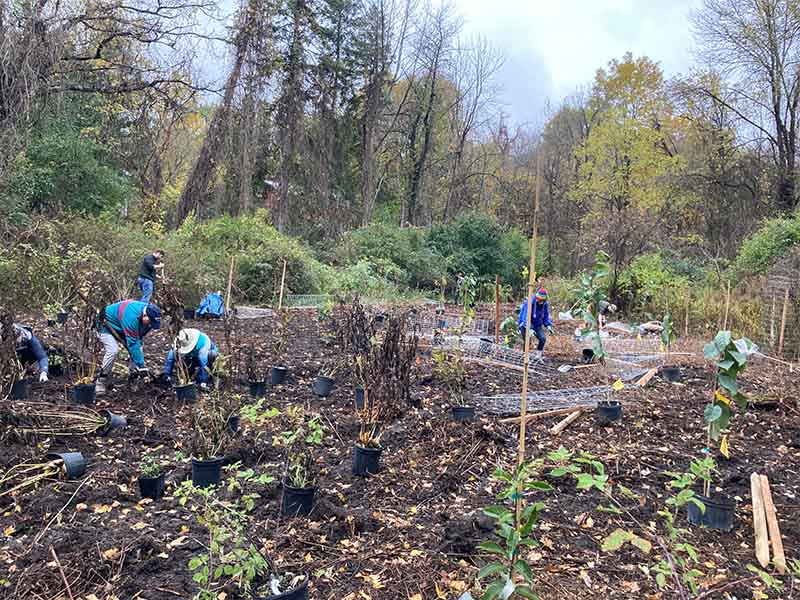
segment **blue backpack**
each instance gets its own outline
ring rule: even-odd
[[[225,314],[223,296],[215,291],[206,295],[201,301],[197,313],[200,316],[215,317],[221,317]]]

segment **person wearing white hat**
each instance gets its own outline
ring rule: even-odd
[[[218,348],[208,336],[196,328],[186,328],[179,331],[178,335],[173,344],[173,348],[168,354],[163,375],[168,381],[171,377],[176,360],[182,359],[191,377],[197,370],[197,380],[202,388],[206,388],[210,377],[208,372],[219,354]]]

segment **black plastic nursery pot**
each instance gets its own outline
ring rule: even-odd
[[[386,317],[385,314],[376,314],[374,317],[374,322],[378,327],[382,326],[385,322]]]
[[[611,423],[619,419],[622,413],[622,406],[621,402],[613,400],[604,400],[597,403],[597,413],[599,420],[603,423]]]
[[[183,316],[184,320],[193,320],[195,317],[195,310],[193,309],[184,309],[183,312]]]
[[[153,478],[139,477],[138,480],[139,487],[142,498],[149,498],[154,500],[158,500],[164,495],[165,487],[165,475],[163,473],[158,476]]]
[[[364,389],[361,387],[355,387],[354,390],[354,397],[356,410],[360,411],[364,409],[365,401]]]
[[[22,379],[13,383],[10,394],[13,400],[24,400],[28,398],[29,392],[29,383],[27,379]]]
[[[356,445],[354,449],[353,466],[352,471],[353,475],[360,476],[372,475],[377,473],[379,469],[379,464],[380,458],[383,448],[366,448]]]
[[[127,421],[125,416],[112,413],[111,411],[106,409],[103,412],[107,422],[106,427],[99,432],[101,436],[106,436],[116,429],[121,429],[127,427]]]
[[[733,529],[735,521],[735,509],[736,505],[735,501],[719,497],[711,499],[698,494],[695,497],[706,506],[704,512],[695,504],[690,501],[687,505],[687,516],[690,523],[694,525],[702,525],[710,528],[728,532]]]
[[[276,595],[270,595],[258,598],[254,598],[254,600],[308,600],[308,577],[299,585],[292,590]]]
[[[194,383],[184,384],[186,385],[175,386],[174,391],[178,400],[192,402],[196,401],[197,395],[196,387]]]
[[[660,375],[668,382],[676,383],[681,381],[681,370],[677,367],[663,367],[660,371]]]
[[[64,464],[65,480],[74,480],[79,478],[84,475],[87,467],[87,462],[80,452],[66,452],[64,453],[47,453],[46,458],[50,460],[61,459]]]
[[[94,383],[89,384],[81,384],[73,386],[72,393],[73,400],[76,404],[86,406],[92,406],[95,404],[96,396],[96,387]]]
[[[335,384],[335,380],[325,376],[317,376],[312,385],[312,390],[317,396],[326,397],[330,394]]]
[[[286,380],[286,378],[289,370],[285,367],[271,367],[271,385],[282,385]]]
[[[234,436],[237,434],[240,428],[240,415],[236,414],[234,415],[230,415],[227,420],[227,431],[229,435]]]
[[[47,326],[50,327],[54,327],[56,324],[56,320],[52,319],[47,319]]]
[[[593,362],[594,358],[594,351],[591,349],[583,349],[582,352],[582,359],[585,364],[589,364]]]
[[[248,381],[249,387],[250,395],[255,398],[262,398],[266,396],[267,385],[267,381]]]
[[[284,483],[283,485],[282,514],[288,516],[307,516],[311,514],[316,487],[297,488]]]
[[[59,312],[57,315],[57,322],[60,324],[64,324],[67,322],[69,314],[65,312]]]
[[[475,406],[452,406],[452,411],[453,417],[456,422],[469,422],[474,420],[475,414]]]
[[[219,457],[207,460],[191,459],[192,467],[192,482],[195,487],[209,487],[220,483],[222,468],[224,461],[224,457]]]

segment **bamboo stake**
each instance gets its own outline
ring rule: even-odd
[[[495,283],[495,344],[499,345],[500,341],[500,302],[499,279],[499,274],[496,274]]]
[[[229,275],[227,284],[226,299],[225,297],[226,305],[226,314],[229,313],[230,307],[230,298],[231,294],[233,273],[234,267],[235,257],[232,256],[231,259],[229,271]]]
[[[765,508],[762,493],[760,477],[758,473],[751,474],[751,490],[753,513],[753,520],[755,536],[755,550],[757,559],[762,568],[766,568],[769,564],[769,544]]]
[[[687,293],[686,297],[685,314],[684,337],[688,337],[689,333],[689,328],[690,306],[690,301],[691,299],[689,294]]]
[[[785,338],[785,330],[788,313],[789,301],[789,288],[787,287],[785,291],[780,330],[779,337],[778,352],[777,352],[779,356],[783,357],[784,344]]]
[[[777,298],[776,294],[773,293],[771,312],[770,321],[770,346],[774,348],[775,342],[775,317]]]
[[[571,424],[577,420],[582,416],[584,409],[582,408],[578,408],[568,415],[562,420],[551,428],[550,433],[553,435],[558,435]]]
[[[724,317],[723,325],[722,329],[727,331],[728,326],[729,310],[730,306],[731,292],[731,287],[730,280],[728,280],[727,284],[726,299]]]
[[[285,259],[283,262],[283,266],[279,298],[278,310],[280,311],[282,308],[282,302],[284,294],[285,276],[286,276],[287,262]]]
[[[771,493],[769,481],[766,475],[760,475],[761,489],[765,510],[769,533],[770,541],[773,557],[773,562],[778,571],[782,576],[786,571],[786,560],[776,510]]]
[[[637,382],[637,386],[642,387],[646,386],[653,378],[658,372],[658,368],[656,367],[651,369],[640,378]]]
[[[525,452],[527,412],[528,372],[530,361],[530,348],[531,338],[530,333],[533,305],[533,292],[536,280],[536,262],[537,226],[541,176],[541,153],[539,153],[537,159],[536,184],[534,198],[534,205],[530,254],[529,274],[527,290],[527,308],[524,347],[522,392],[521,396],[520,413],[519,446],[517,465],[519,467],[525,462],[526,452]],[[516,509],[515,513],[517,529],[520,525],[522,506],[522,481],[517,490]]]

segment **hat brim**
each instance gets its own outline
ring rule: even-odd
[[[181,331],[186,333],[187,337],[185,340],[178,343],[178,353],[182,355],[190,353],[195,347],[200,337],[200,331],[196,329],[185,329]]]

